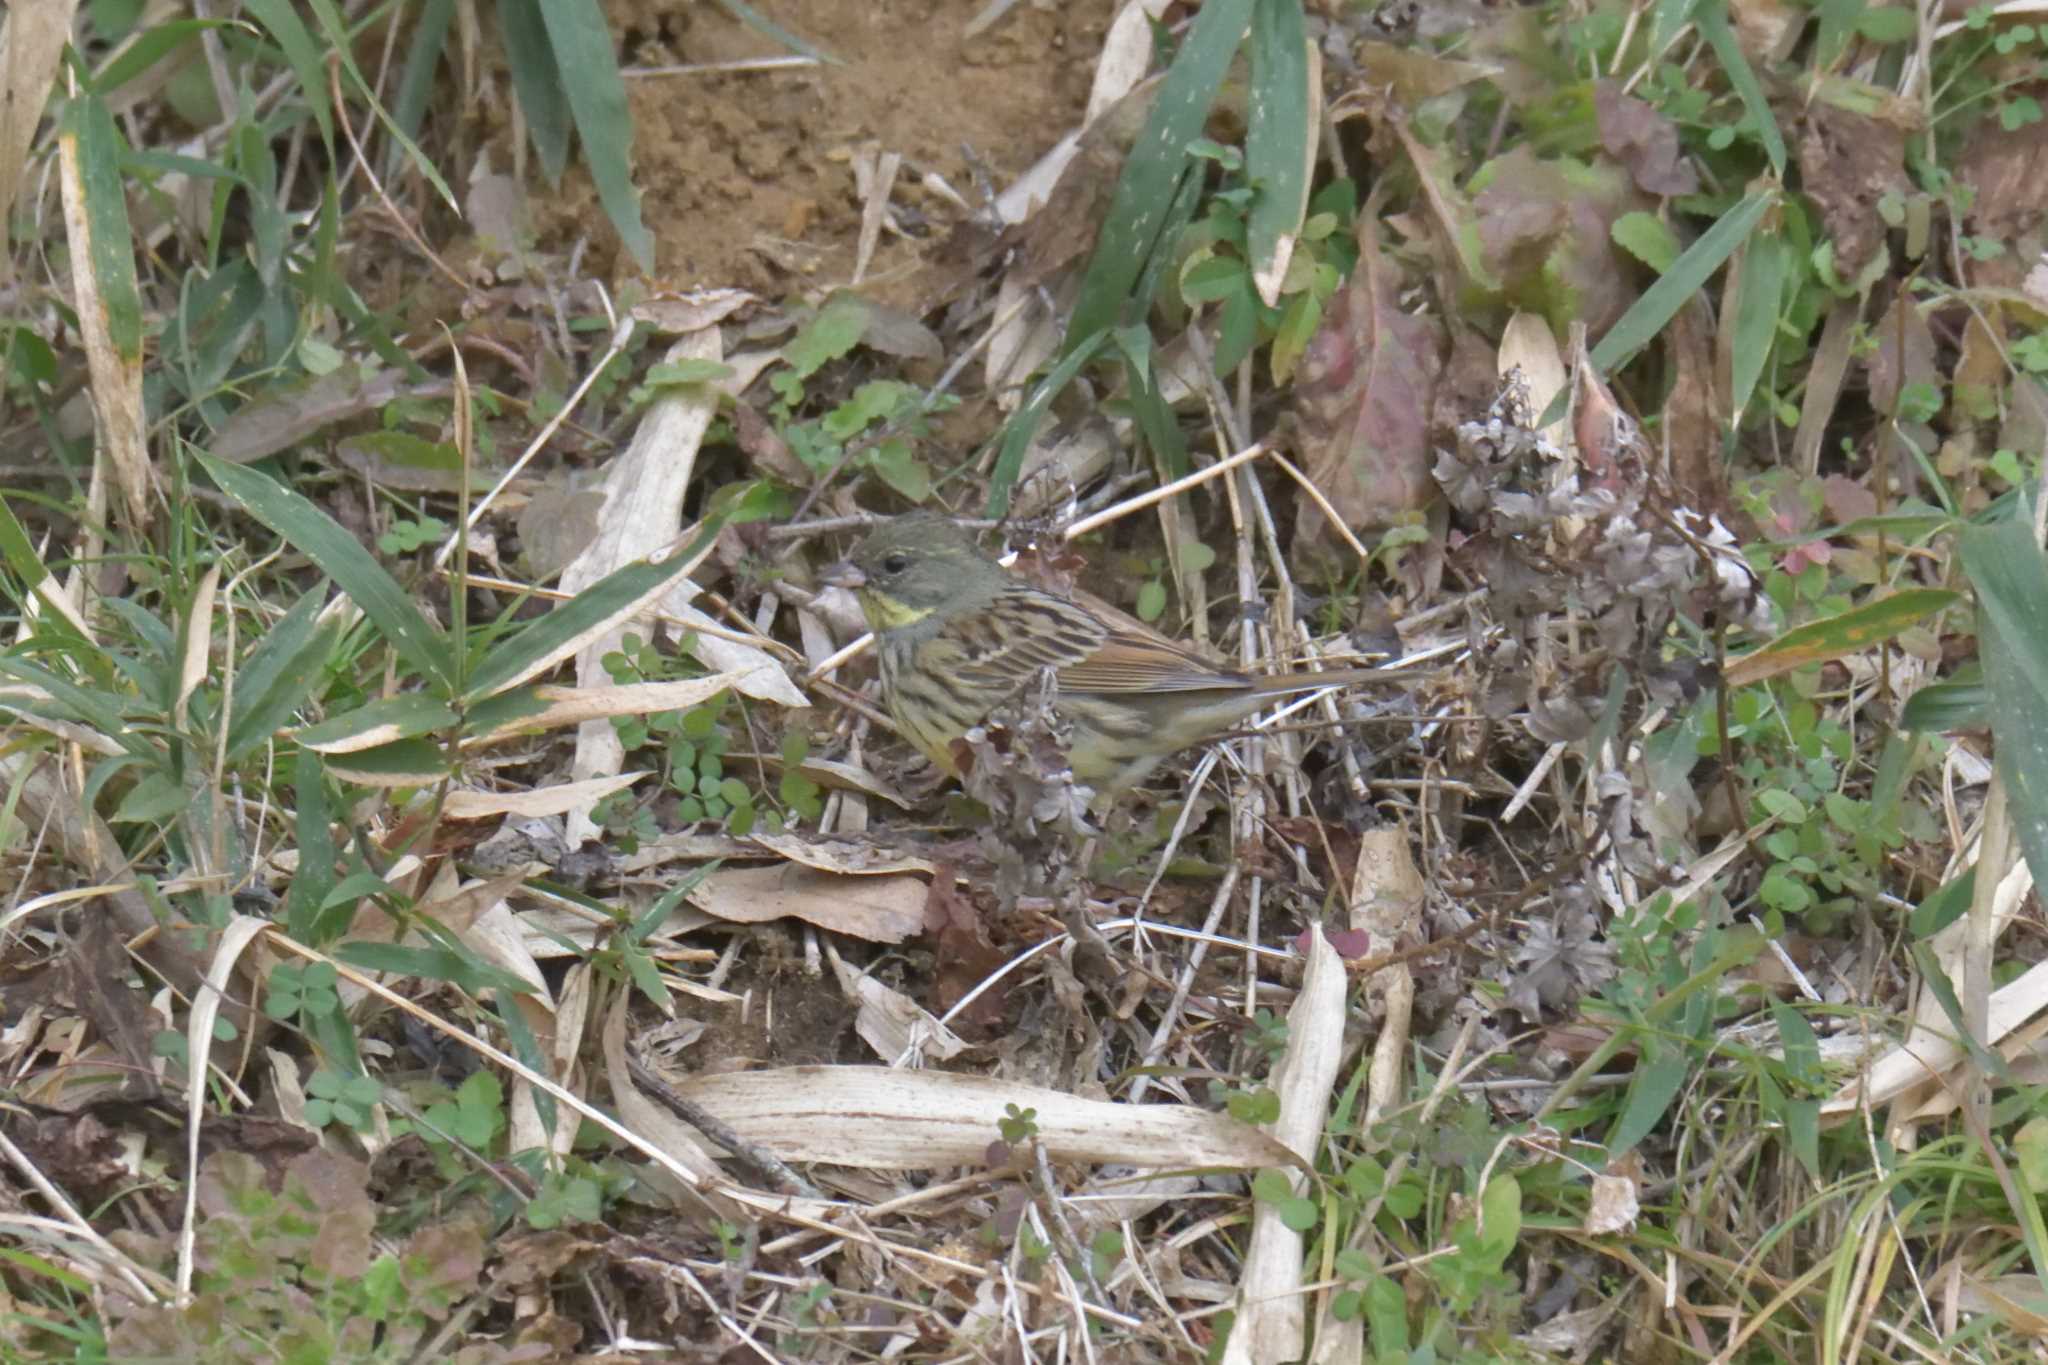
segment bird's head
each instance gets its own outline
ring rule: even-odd
[[[871,531],[846,560],[826,571],[825,582],[857,591],[869,625],[878,632],[908,628],[944,610],[986,605],[1007,581],[1004,571],[982,553],[968,533],[943,517],[918,512],[893,519]]]

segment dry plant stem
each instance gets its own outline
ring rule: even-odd
[[[329,93],[334,114],[352,150],[356,166],[391,219],[393,224],[414,250],[455,287],[461,297],[471,294],[471,285],[442,260],[417,232],[407,215],[396,205],[371,167],[368,157],[349,120],[339,77],[341,67],[339,54],[330,54],[327,62]]]
[[[760,72],[815,67],[821,65],[816,58],[793,54],[789,55],[704,63],[622,68],[619,75],[630,80],[681,75],[718,74]]]
[[[1209,940],[1205,937],[1197,940],[1174,985],[1174,990],[1140,1062],[1140,1068],[1154,1066],[1164,1057],[1168,1044],[1177,1028],[1194,980],[1205,958]],[[1215,935],[1240,875],[1240,866],[1233,861],[1220,882],[1202,926],[1202,935]],[[1133,1081],[1127,1101],[1134,1104],[1142,1101],[1152,1077],[1141,1073]],[[1254,965],[1247,969],[1256,978],[1255,957],[1247,960]]]
[[[641,1055],[637,1046],[630,1046],[627,1055],[628,1072],[632,1079],[683,1120],[696,1127],[712,1140],[752,1167],[778,1189],[812,1199],[824,1199],[823,1194],[773,1154],[745,1139],[701,1106],[685,1098],[657,1074]]]
[[[1368,832],[1361,842],[1350,903],[1351,928],[1367,930],[1375,947],[1396,952],[1402,935],[1420,932],[1425,886],[1409,852],[1404,828],[1398,825]],[[1408,1047],[1415,994],[1414,976],[1406,960],[1377,969],[1367,979],[1369,989],[1381,993],[1384,1003],[1384,1022],[1374,1044],[1367,1089],[1366,1122],[1376,1121],[1395,1105],[1401,1088],[1402,1060]]]
[[[504,490],[521,472],[577,407],[586,393],[631,338],[634,324],[631,318],[620,319],[613,308],[608,293],[601,294],[612,329],[607,350],[601,359],[588,370],[568,399],[548,420],[534,438],[471,510],[465,521],[467,529],[473,529]],[[452,534],[436,554],[433,565],[436,569],[442,568],[454,550],[458,536]]]
[[[93,1228],[59,1188],[45,1176],[16,1144],[0,1132],[0,1152],[59,1215],[66,1232],[80,1238],[106,1259],[144,1303],[154,1306],[174,1293],[174,1286],[162,1276],[135,1263]]]
[[[228,70],[225,53],[217,28],[213,25],[212,0],[192,0],[193,15],[203,25],[200,35],[202,52],[218,106],[224,120],[232,120],[237,104],[235,84]]]
[[[730,1316],[717,1297],[686,1267],[669,1260],[643,1256],[630,1258],[623,1263],[649,1270],[664,1279],[683,1287],[708,1310],[733,1337],[751,1353],[771,1365],[777,1365],[781,1358],[755,1341],[749,1329]]]
[[[1962,1007],[1966,1026],[1974,1043],[1988,1046],[1991,980],[1995,943],[1999,928],[1993,906],[1998,886],[2017,857],[2003,780],[1994,770],[1987,793],[1977,863],[1976,889],[1969,910],[1969,933],[1962,955]],[[1972,1054],[1967,1064],[1970,1081],[1965,1107],[1972,1110],[1974,1121],[1982,1125],[1988,1117],[1989,1078],[1981,1074]]]
[[[1266,453],[1266,448],[1261,444],[1254,444],[1186,476],[1155,488],[1070,524],[1061,530],[1061,538],[1070,541],[1121,518],[1184,492]]]
[[[1324,515],[1330,525],[1335,528],[1357,556],[1362,566],[1370,565],[1371,553],[1355,535],[1342,517],[1315,483],[1283,455],[1276,451],[1270,456],[1296,483]]]
[[[1250,782],[1232,788],[1232,851],[1255,847],[1264,821],[1266,793],[1265,775],[1268,737],[1258,735],[1246,742]],[[1225,487],[1231,493],[1230,505],[1237,530],[1237,569],[1240,600],[1247,603],[1258,600],[1252,552],[1234,483]],[[1263,877],[1255,872],[1246,882],[1246,939],[1255,942],[1262,941]],[[1256,959],[1246,958],[1243,1007],[1246,1020],[1255,1015],[1258,979]],[[1240,637],[1241,660],[1248,671],[1256,667],[1260,654],[1257,631],[1248,621]]]
[[[1105,1302],[1106,1296],[1094,1272],[1093,1259],[1077,1237],[1063,1210],[1059,1182],[1052,1169],[1048,1150],[1043,1142],[1029,1141],[1031,1184],[1036,1193],[1038,1206],[1054,1234],[1053,1238],[1064,1258],[1080,1267],[1094,1301]]]

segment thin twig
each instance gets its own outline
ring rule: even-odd
[[[654,1098],[686,1122],[697,1128],[713,1141],[753,1168],[779,1189],[808,1198],[823,1199],[824,1195],[785,1163],[764,1148],[744,1138],[703,1107],[681,1095],[646,1063],[636,1045],[628,1049],[626,1058],[629,1075]]]
[[[1266,453],[1266,448],[1261,444],[1255,444],[1228,457],[1175,481],[1158,487],[1066,526],[1061,532],[1062,538],[1070,541],[1095,529],[1204,483]]]

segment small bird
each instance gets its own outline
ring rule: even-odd
[[[959,776],[951,744],[1052,668],[1056,676],[1055,711],[1073,727],[1068,756],[1076,779],[1108,794],[1137,783],[1168,756],[1233,728],[1277,696],[1383,677],[1370,668],[1260,676],[1228,670],[1143,629],[1111,623],[1084,606],[1021,581],[985,555],[963,530],[936,514],[914,513],[893,519],[871,532],[846,560],[827,571],[824,581],[855,591],[875,636],[884,701],[901,732],[945,773]]]

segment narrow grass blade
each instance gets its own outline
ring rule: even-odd
[[[654,270],[654,239],[641,218],[639,192],[632,183],[631,158],[633,127],[624,84],[617,65],[611,35],[596,0],[549,0],[541,9],[557,65],[572,77],[563,83],[580,140],[603,206],[626,247],[644,272]]]
[[[89,93],[72,99],[65,113],[65,131],[75,141],[77,174],[89,239],[73,245],[89,247],[96,296],[91,300],[79,299],[81,310],[95,303],[116,355],[124,365],[139,365],[142,354],[142,305],[133,256],[133,240],[119,164],[125,144],[104,101]]]
[[[715,519],[701,525],[686,547],[658,562],[643,560],[625,565],[583,591],[573,599],[499,643],[477,664],[464,694],[473,703],[532,678],[636,615],[709,554],[723,523]]]
[[[1216,94],[1250,22],[1253,0],[1207,0],[1190,24],[1176,58],[1163,79],[1144,128],[1128,157],[1086,271],[1066,334],[1065,351],[1069,356],[1119,321],[1134,284],[1157,245],[1185,165],[1187,147],[1201,132]]]
[[[298,81],[302,95],[318,126],[323,141],[331,151],[334,143],[333,116],[325,73],[324,54],[305,24],[292,0],[248,0],[244,6],[277,45]]]
[[[1979,647],[1992,700],[1991,724],[1995,747],[1995,767],[2006,786],[2010,819],[2038,885],[2048,873],[2048,701],[2035,678],[2029,677],[2029,654],[2039,649],[2039,638],[2022,647],[2000,622],[1987,613],[1979,625]]]
[[[1677,261],[1618,319],[1590,354],[1593,365],[1602,373],[1612,373],[1648,344],[1729,258],[1777,199],[1775,188],[1754,191],[1728,211],[1680,255]]]
[[[1005,428],[1001,448],[991,479],[988,516],[1001,517],[1008,513],[1009,500],[1026,452],[1051,401],[1104,345],[1109,335],[1106,329],[1085,338],[1081,344],[1072,348],[1037,385]]]
[[[375,95],[375,86],[365,79],[353,56],[354,46],[347,26],[331,0],[308,0],[309,6],[318,20],[334,56],[340,63],[343,73],[394,141],[448,206],[460,212],[460,204],[436,168],[409,136],[395,124]]]
[[[1965,527],[1958,535],[1958,546],[1964,570],[1978,593],[1980,611],[1998,627],[2003,644],[2012,648],[2011,663],[2038,694],[2048,701],[2048,558],[2035,543],[2027,523],[2010,519],[1993,525]]]
[[[409,137],[416,138],[435,86],[435,80],[454,12],[454,0],[425,0],[418,13],[392,102],[391,114],[394,125]],[[401,153],[395,144],[391,149],[390,169],[395,170]],[[507,27],[508,57],[511,42]],[[522,110],[526,107],[522,92]]]
[[[1729,80],[1762,138],[1774,174],[1782,179],[1786,171],[1787,153],[1784,139],[1760,84],[1731,29],[1725,0],[1701,0],[1693,15],[1694,25],[1716,54]]]
[[[1737,421],[1746,410],[1777,337],[1780,305],[1791,264],[1791,245],[1783,239],[1768,231],[1754,234],[1747,243],[1740,266],[1732,345],[1730,412]]]
[[[232,465],[195,450],[194,456],[219,488],[257,519],[305,554],[346,592],[400,657],[441,690],[453,692],[456,659],[450,642],[443,632],[426,618],[408,593],[383,569],[355,537],[305,498],[255,470]]]
[[[301,749],[293,766],[299,860],[296,871],[285,896],[281,915],[294,937],[310,942],[325,942],[315,936],[316,924],[328,890],[334,885],[337,853],[329,811],[324,768],[318,756]]]
[[[807,41],[776,24],[743,0],[717,0],[718,4],[738,21],[790,49],[793,53],[836,65],[843,64],[840,60]]]
[[[1838,614],[1793,628],[1748,655],[1732,661],[1724,674],[1729,687],[1738,687],[1805,666],[1854,654],[1892,637],[1961,599],[1958,594],[1946,589],[1906,589]]]
[[[447,703],[418,692],[374,700],[358,708],[301,730],[295,737],[301,747],[329,755],[361,752],[409,738],[454,730],[462,720]]]
[[[361,969],[449,982],[475,995],[490,989],[518,995],[534,993],[534,986],[518,976],[486,963],[469,951],[446,947],[424,947],[363,941],[341,944],[334,952],[335,959]]]
[[[449,776],[450,767],[441,750],[435,743],[424,738],[412,738],[351,753],[326,756],[326,769],[340,780],[382,789],[429,787]]]
[[[1307,210],[1316,146],[1312,107],[1318,92],[1311,80],[1311,52],[1307,42],[1301,0],[1259,0],[1250,29],[1251,100],[1245,143],[1246,165],[1256,189],[1246,221],[1249,260],[1260,297],[1270,307],[1280,304],[1280,287]]]
[[[137,34],[132,42],[120,50],[92,75],[90,86],[95,92],[110,96],[205,31],[225,27],[221,20],[188,19],[169,21],[154,25]]]
[[[567,166],[572,123],[564,80],[550,42],[540,0],[499,0],[498,11],[514,88],[545,176],[551,185],[558,183]]]

